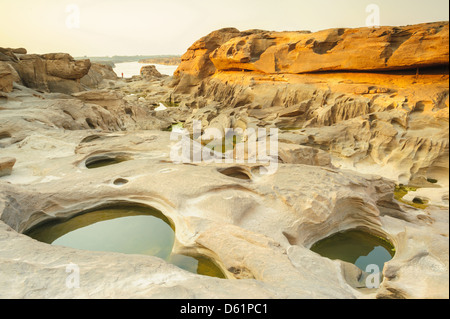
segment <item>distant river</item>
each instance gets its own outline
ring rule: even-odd
[[[125,62],[123,63],[116,63],[115,66],[114,70],[118,77],[122,77],[121,76],[123,72],[125,78],[130,78],[135,75],[140,75],[140,70],[143,66],[147,65],[151,65],[150,64],[146,64],[135,62]],[[171,65],[167,65],[153,64],[160,73],[163,74],[167,75],[172,76],[174,72],[177,68],[179,66],[175,65],[173,66]]]

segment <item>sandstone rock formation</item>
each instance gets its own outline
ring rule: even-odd
[[[15,76],[10,68],[17,69],[23,85],[16,81],[0,94],[0,146],[2,155],[17,160],[12,171],[0,179],[0,298],[363,298],[449,298],[448,139],[449,79],[446,60],[440,54],[449,48],[439,44],[448,37],[448,22],[396,28],[328,30],[316,33],[302,32],[275,33],[259,30],[221,29],[199,40],[188,50],[170,86],[170,78],[137,79],[130,81],[112,79],[94,89],[63,94],[50,92],[49,81],[55,78],[75,85],[89,63],[72,61],[67,55],[28,55],[9,49],[0,50],[1,65],[6,65],[7,84]],[[123,203],[147,205],[162,211],[173,223],[176,239],[172,252],[208,256],[222,269],[227,279],[212,278],[187,272],[156,257],[88,251],[44,244],[23,234],[37,224]],[[180,135],[168,133],[174,123],[184,128],[192,152],[210,151],[200,140],[208,127],[224,133],[227,128],[241,129],[278,128],[277,170],[267,175],[267,162],[247,161],[227,163],[233,152],[215,152],[212,161],[176,163],[173,158]],[[386,238],[395,246],[395,255],[384,267],[379,289],[360,289],[361,277],[368,275],[352,264],[323,257],[309,250],[314,243],[337,232],[358,228]],[[399,200],[394,193],[399,182],[420,188],[404,198],[424,198],[429,202],[420,209]],[[67,289],[67,264],[76,264],[80,270],[80,289]],[[87,169],[86,164],[98,158],[119,158],[127,160],[105,167]],[[201,138],[193,137],[193,119],[202,122]],[[296,74],[323,67],[330,71]],[[31,66],[46,72],[31,76]],[[42,85],[40,91],[26,87],[30,83]],[[366,38],[367,61],[362,57]],[[365,72],[347,72],[350,66]],[[164,110],[154,110],[164,102]]]
[[[158,78],[162,77],[162,74],[156,69],[155,65],[145,65],[147,66],[143,66],[140,71],[141,76],[145,79],[151,79],[155,77]]]
[[[1,49],[0,52],[2,61],[6,62],[16,70],[21,81],[27,87],[46,92],[71,93],[82,91],[83,89],[79,81],[83,77],[88,73],[91,65],[90,60],[81,60],[75,61],[69,54],[61,53],[53,53],[40,55],[34,54],[25,54],[26,50]]]
[[[401,27],[359,28],[355,29],[331,29],[312,33],[308,31],[292,32],[272,32],[260,30],[252,30],[240,32],[236,29],[223,29],[213,32],[194,43],[182,57],[182,62],[174,75],[180,77],[188,75],[201,80],[213,74],[217,71],[255,71],[267,74],[293,74],[323,71],[381,71],[413,69],[436,66],[448,65],[449,47],[449,27],[448,22],[438,22]]]
[[[241,34],[236,28],[225,28],[211,33],[195,42],[181,58],[181,63],[174,74],[180,93],[186,93],[189,88],[198,84],[200,80],[213,74],[216,70],[209,56],[216,49],[229,40]]]
[[[235,37],[222,45],[209,55],[217,70],[247,70],[273,74],[317,72],[322,71],[377,71],[414,69],[422,67],[436,66],[448,64],[449,46],[449,24],[443,22],[400,27],[360,28],[356,29],[331,29],[313,33],[303,32],[257,32],[247,36]]]
[[[28,87],[44,91],[67,93],[79,92],[83,89],[77,81],[88,73],[90,66],[90,60],[75,61],[69,54],[60,54],[46,54],[41,56],[32,54],[19,56],[20,62],[15,65],[18,72],[24,84]]]
[[[137,105],[126,101],[121,93],[110,90],[91,90],[83,92],[75,93],[72,95],[80,100],[90,104],[98,105],[107,111],[111,113],[112,116],[119,120],[121,124],[120,127],[125,130],[146,129],[152,129],[156,128],[161,129],[165,128],[171,123],[161,119],[153,117],[151,110],[144,106]]]
[[[337,169],[299,164],[282,164],[273,176],[257,176],[258,164],[241,164],[240,169],[250,172],[247,180],[236,178],[214,165],[175,165],[169,161],[170,133],[161,131],[115,132],[68,131],[61,141],[61,136],[50,130],[40,132],[5,150],[19,158],[21,164],[13,175],[0,179],[0,250],[2,255],[0,281],[5,289],[0,290],[0,296],[37,298],[41,296],[60,298],[88,297],[207,298],[244,298],[249,296],[265,298],[444,298],[448,297],[448,236],[445,219],[446,211],[433,208],[423,212],[399,206],[392,197],[394,183],[383,178],[342,171]],[[155,257],[85,251],[49,245],[35,241],[20,233],[40,222],[58,217],[68,217],[80,211],[124,201],[150,205],[163,211],[175,224],[177,242],[176,251],[201,252],[215,259],[231,280],[224,280],[188,273]],[[397,247],[396,255],[387,265],[384,280],[380,289],[366,292],[353,288],[349,283],[355,281],[339,261],[333,261],[311,252],[309,248],[313,243],[337,231],[356,227],[362,227],[386,235]],[[128,154],[131,160],[103,169],[85,169],[84,164],[90,157],[106,154]],[[80,289],[66,289],[65,284],[65,265],[73,263],[80,267]],[[24,273],[14,271],[26,265],[34,270]],[[113,183],[120,177],[129,182],[118,186]],[[419,272],[423,275],[420,281],[411,279]],[[221,164],[221,168],[230,168],[230,164]]]
[[[17,53],[18,54],[25,54],[27,53],[26,49],[22,48],[12,49],[14,48],[4,48],[0,47],[0,61],[12,61],[17,62],[18,58],[14,55]]]
[[[317,148],[289,143],[278,143],[278,153],[279,159],[282,163],[295,164],[301,164],[321,166],[331,166],[331,157],[328,153]]]
[[[191,118],[201,120],[204,125],[211,125],[219,114],[228,114],[227,121],[234,126],[277,127],[291,132],[285,138],[285,142],[315,147],[329,152],[335,165],[367,172],[376,172],[403,183],[427,184],[426,178],[448,179],[448,66],[449,62],[448,21],[401,27],[392,27],[326,30],[314,33],[306,32],[271,32],[259,30],[240,32],[234,28],[216,31],[194,43],[183,56],[182,62],[175,74],[173,98],[192,109],[201,108]],[[210,105],[215,105],[214,110],[203,116]],[[182,94],[190,93],[193,98]]]
[[[80,83],[85,86],[91,89],[101,89],[105,87],[109,87],[108,80],[117,80],[117,75],[113,70],[112,66],[98,63],[92,63],[88,73],[80,79]]]
[[[3,62],[0,62],[0,91],[5,92],[11,92],[13,88],[13,77],[11,69],[9,68],[9,64],[3,64]]]

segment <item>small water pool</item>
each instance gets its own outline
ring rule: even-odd
[[[366,271],[368,265],[377,265],[381,273],[386,262],[392,259],[395,253],[395,248],[388,240],[358,229],[354,229],[336,233],[324,239],[319,241],[312,246],[311,250],[325,257],[332,259],[339,259],[354,264],[363,271]]]
[[[221,278],[226,278],[219,267],[209,258],[202,256],[189,256],[172,254],[172,250],[175,240],[175,230],[168,219],[159,211],[150,207],[132,206],[122,206],[118,207],[101,209],[81,214],[66,220],[56,220],[39,225],[29,230],[25,234],[39,241],[49,244],[93,251],[104,251],[131,254],[137,254],[157,256],[176,265],[181,268],[191,272]]]

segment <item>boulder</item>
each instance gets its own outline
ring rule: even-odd
[[[5,92],[7,93],[12,91],[13,87],[13,76],[11,71],[7,65],[2,63],[4,62],[0,62],[0,90],[1,92]]]
[[[14,54],[27,54],[27,50],[24,48],[14,48],[16,49],[11,49]]]
[[[92,89],[98,89],[102,88],[107,85],[107,80],[117,80],[117,75],[114,71],[112,66],[98,63],[91,63],[91,66],[89,70],[88,74],[81,78],[80,83],[85,86]]]
[[[10,62],[12,61],[17,62],[18,60],[16,56],[15,57],[15,52],[25,52],[20,50],[18,51],[14,49],[0,47],[0,61],[6,61]],[[25,51],[26,53],[26,50]]]
[[[24,85],[30,88],[42,91],[68,94],[84,90],[78,80],[88,73],[91,65],[90,60],[85,60],[75,61],[69,54],[61,53],[52,53],[43,55],[31,54],[21,54],[13,55],[17,58],[16,62],[12,60],[11,64],[15,69]]]
[[[80,79],[86,75],[90,69],[91,63],[89,59],[81,60],[74,60],[69,54],[63,53],[50,53],[41,55],[40,57],[45,60],[46,68],[46,72],[48,75],[64,79],[72,80],[76,80]]]
[[[0,53],[1,53],[9,55],[14,54],[27,54],[27,50],[24,48],[1,48],[0,46]],[[14,58],[13,56],[10,57]]]
[[[162,74],[156,69],[155,65],[145,65],[147,66],[143,66],[140,71],[141,76],[145,79],[160,78],[162,77]]]

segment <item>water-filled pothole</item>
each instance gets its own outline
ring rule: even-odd
[[[311,250],[325,257],[332,259],[339,259],[354,264],[363,271],[367,271],[367,266],[372,265],[377,265],[381,273],[384,267],[384,263],[392,259],[395,253],[395,247],[386,239],[358,229],[354,229],[336,233],[324,239],[319,241],[312,246]]]
[[[117,156],[103,155],[99,155],[101,156],[96,156],[89,158],[85,161],[85,165],[88,169],[92,169],[116,164],[126,161],[130,160],[130,158],[126,156]]]
[[[65,220],[58,219],[40,224],[29,230],[25,234],[39,241],[50,244],[85,250],[115,252],[130,254],[137,254],[157,256],[186,270],[195,273],[222,278],[226,278],[219,267],[210,259],[204,256],[197,256],[193,257],[171,253],[175,240],[175,231],[169,220],[158,210],[148,207],[130,205],[102,209],[80,214],[72,218]]]

